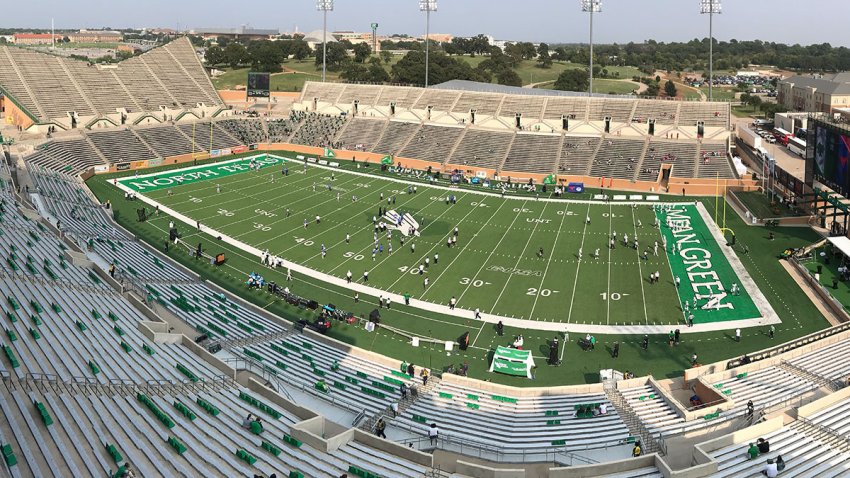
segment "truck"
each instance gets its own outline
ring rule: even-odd
[[[737,135],[741,140],[743,142],[749,146],[754,150],[762,147],[762,138],[754,131],[746,127],[739,125],[737,129]]]

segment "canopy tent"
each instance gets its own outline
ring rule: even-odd
[[[530,379],[532,378],[532,370],[535,366],[531,351],[527,350],[521,350],[507,347],[499,346],[494,355],[489,371],[494,372],[502,373],[515,376],[525,376]]]
[[[831,244],[845,256],[850,257],[850,238],[843,236],[837,237],[829,237],[828,240]]]

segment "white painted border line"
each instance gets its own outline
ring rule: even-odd
[[[672,325],[643,325],[621,326],[576,324],[519,319],[492,314],[482,313],[481,317],[484,322],[495,324],[501,320],[506,326],[532,330],[563,332],[606,334],[666,334]],[[283,267],[289,268],[294,272],[318,279],[346,290],[361,293],[372,297],[389,296],[398,304],[402,304],[405,297],[376,288],[357,283],[347,284],[345,278],[328,275],[289,261],[285,260]],[[744,320],[698,324],[690,328],[685,328],[686,333],[728,330],[733,326],[743,328],[761,326],[770,323],[761,318]],[[122,191],[135,193],[138,199],[195,229],[196,221],[120,183],[114,183],[116,187]],[[411,306],[444,315],[467,319],[474,318],[474,311],[459,308],[451,309],[446,305],[411,299]],[[259,266],[263,251],[202,224],[199,231],[215,237],[221,237],[222,241],[257,257]],[[600,204],[599,201],[540,199],[540,201],[565,202],[573,202],[583,204]],[[421,185],[398,179],[378,177],[387,181],[409,185]],[[430,188],[451,191],[468,191],[440,186],[422,185]],[[353,174],[365,177],[376,178],[373,174],[345,171],[341,171],[347,174]],[[502,197],[498,194],[491,194],[472,190],[470,192],[485,196]],[[633,202],[609,202],[608,205],[631,205]],[[337,169],[310,163],[310,167],[335,170]],[[304,162],[280,156],[270,155],[282,159],[302,164]],[[513,197],[512,199],[528,201],[528,198]],[[242,161],[249,157],[242,157],[235,160]],[[181,171],[177,169],[169,172]],[[747,274],[748,280],[752,281]]]

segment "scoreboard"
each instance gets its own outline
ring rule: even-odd
[[[247,97],[259,97],[268,98],[270,95],[270,73],[254,72],[248,72],[247,91]]]

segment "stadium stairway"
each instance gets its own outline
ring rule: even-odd
[[[405,411],[409,408],[421,397],[432,392],[440,384],[440,379],[435,376],[430,376],[428,380],[428,384],[423,387],[417,387],[416,394],[409,392],[406,398],[398,401],[398,416],[401,417]],[[368,420],[361,422],[357,428],[367,433],[374,433],[374,429],[375,425],[380,418],[386,418],[388,422],[392,422],[395,417],[393,417],[391,408],[388,406],[369,417]]]
[[[820,443],[825,447],[844,453],[850,454],[850,439],[837,433],[833,430],[825,426],[814,423],[810,420],[798,418],[799,419],[790,426],[798,430],[797,431]]]
[[[138,139],[138,141],[154,154],[154,156],[159,156],[159,155],[155,149],[139,134],[137,132],[135,129],[130,129],[130,130],[134,136]]]
[[[289,337],[296,334],[295,330],[292,329],[268,334],[259,334],[246,337],[241,337],[230,339],[225,339],[213,341],[208,344],[208,348],[219,344],[223,349],[228,350],[261,343],[269,342],[280,339],[280,340],[284,340]]]
[[[102,160],[102,164],[111,164],[110,160],[105,156],[103,152],[99,149],[85,131],[83,131],[82,136],[91,149],[96,153],[98,157]]]
[[[606,385],[604,392],[617,411],[623,422],[627,425],[630,435],[638,438],[642,445],[643,454],[659,453],[662,457],[666,454],[664,449],[661,445],[649,431],[645,426],[621,392],[615,387],[607,387]]]

